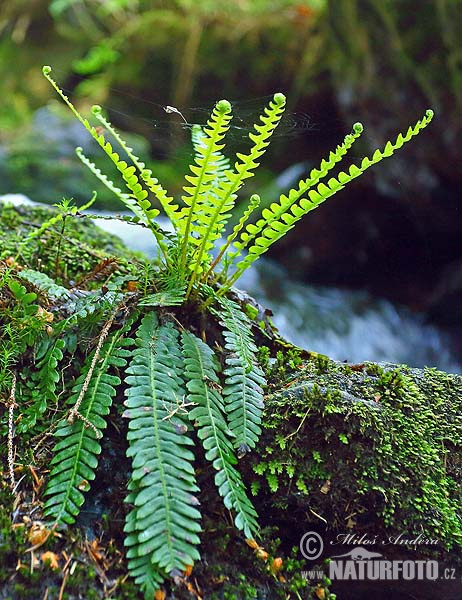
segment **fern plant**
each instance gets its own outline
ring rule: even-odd
[[[260,331],[233,296],[232,286],[246,269],[307,214],[373,165],[390,155],[426,127],[434,115],[430,110],[414,126],[368,158],[328,179],[329,173],[340,163],[362,132],[360,123],[307,177],[254,218],[260,202],[258,195],[251,195],[240,219],[226,236],[226,229],[244,182],[252,177],[284,112],[285,95],[277,93],[265,108],[249,137],[250,148],[232,162],[222,153],[232,117],[231,104],[223,99],[216,104],[205,127],[193,126],[192,135],[195,154],[180,200],[173,199],[127,144],[96,105],[93,109],[94,118],[121,148],[117,152],[99,129],[83,118],[51,76],[51,67],[43,67],[45,77],[121,173],[124,190],[111,181],[77,148],[77,156],[133,214],[132,220],[151,230],[160,247],[159,262],[146,268],[110,274],[101,288],[80,290],[31,269],[18,270],[11,293],[25,301],[28,286],[38,292],[55,318],[51,339],[38,339],[34,379],[40,381],[41,399],[29,394],[32,415],[23,428],[34,428],[36,421],[56,399],[56,386],[64,356],[75,356],[82,333],[76,326],[88,322],[92,340],[74,380],[65,380],[66,407],[54,424],[56,440],[44,503],[45,514],[59,525],[75,523],[95,476],[109,414],[124,404],[123,415],[127,424],[127,454],[132,464],[126,500],[128,506],[124,530],[129,572],[149,599],[168,577],[198,561],[201,525],[200,492],[195,473],[198,441],[211,465],[218,494],[234,516],[234,524],[249,541],[258,536],[258,518],[238,469],[238,461],[257,446],[261,430],[265,377],[258,363],[254,332]],[[156,220],[162,210],[170,221],[173,233],[165,231]]]

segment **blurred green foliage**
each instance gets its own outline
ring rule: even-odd
[[[200,105],[208,108],[219,97],[252,98],[272,93],[277,88],[287,93],[292,109],[315,110],[316,118],[337,120],[320,147],[309,151],[324,152],[337,138],[337,130],[360,116],[370,133],[369,144],[375,146],[390,134],[392,123],[402,129],[429,105],[446,116],[435,123],[432,147],[415,147],[421,161],[452,178],[459,163],[460,110],[462,101],[462,0],[426,0],[418,5],[412,0],[179,0],[2,0],[0,19],[0,140],[15,136],[18,125],[30,118],[34,110],[48,101],[50,93],[42,80],[39,65],[51,64],[82,111],[92,102],[113,108],[113,121],[121,128],[150,136],[152,113],[168,103],[182,110]],[[280,168],[296,161],[297,150],[290,151]],[[132,94],[140,99],[134,112]],[[303,147],[299,154],[310,154]]]
[[[91,97],[93,102],[105,103],[112,86],[122,86],[152,98],[157,93],[169,104],[184,106],[190,103],[193,96],[209,103],[219,96],[235,96],[237,90],[244,90],[247,97],[274,92],[273,82],[284,83],[288,89],[297,80],[301,64],[306,72],[317,68],[315,59],[305,60],[305,55],[315,56],[319,43],[318,23],[326,0],[233,0],[226,2],[203,0],[58,0],[51,1],[3,0],[0,27],[2,38],[0,53],[0,78],[3,96],[7,95],[10,106],[4,104],[0,118],[0,129],[15,125],[27,115],[27,108],[42,105],[47,96],[37,74],[31,75],[38,65],[51,63],[56,71],[72,76],[72,71],[86,77],[77,87],[77,94]],[[19,69],[11,69],[13,62]]]

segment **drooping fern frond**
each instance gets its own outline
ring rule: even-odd
[[[111,367],[124,367],[130,352],[127,348],[133,342],[123,337],[131,326],[131,322],[115,333],[104,343],[99,354],[99,360],[79,407],[79,413],[82,418],[74,419],[71,424],[66,417],[60,421],[54,435],[61,440],[54,447],[54,456],[51,461],[52,468],[45,494],[48,498],[44,506],[45,514],[59,523],[74,523],[84,501],[84,493],[90,489],[90,483],[94,478],[101,446],[98,440],[106,427],[106,420],[117,388],[122,383],[119,377],[108,372]],[[79,399],[89,370],[92,364],[94,351],[87,358],[82,371],[72,389],[72,394],[67,403],[71,410]]]
[[[254,539],[258,528],[256,511],[246,494],[245,487],[241,477],[235,466],[237,460],[234,454],[232,444],[229,439],[230,433],[225,418],[225,412],[223,399],[221,395],[217,370],[216,359],[210,347],[201,340],[186,330],[182,334],[183,344],[183,353],[185,360],[185,372],[188,392],[187,399],[196,405],[189,413],[189,417],[195,424],[198,430],[198,435],[206,452],[206,459],[210,461],[216,471],[215,478],[215,483],[226,507],[236,513],[235,524],[238,529],[243,530],[246,537]]]
[[[182,570],[200,558],[198,551],[200,524],[200,514],[196,507],[199,503],[193,494],[198,491],[193,466],[194,455],[189,448],[194,444],[188,435],[182,407],[185,392],[182,378],[183,362],[178,341],[178,333],[171,324],[159,326],[155,312],[150,312],[143,319],[137,331],[136,349],[127,372],[126,410],[124,416],[129,419],[128,448],[127,455],[132,458],[133,471],[128,501],[135,505],[126,518],[125,532],[129,569],[139,584],[148,591],[151,581],[157,582],[174,569]]]
[[[34,388],[32,391],[33,404],[23,411],[23,416],[17,427],[17,432],[22,433],[35,426],[37,419],[43,415],[50,404],[56,402],[56,388],[61,376],[58,366],[62,359],[65,342],[63,339],[56,339],[50,342],[46,340],[39,345],[36,354],[36,362],[35,366],[36,370],[32,375],[32,379],[34,383]]]
[[[18,272],[18,277],[34,285],[39,290],[44,292],[50,299],[59,300],[69,298],[70,294],[68,289],[56,283],[55,280],[44,273],[31,269],[24,269]]]
[[[235,244],[240,252],[244,247],[248,247],[248,255],[237,263],[235,272],[221,293],[228,289],[249,266],[273,244],[287,233],[304,216],[343,188],[350,182],[364,173],[368,168],[393,154],[395,150],[400,148],[429,124],[433,117],[433,111],[428,110],[423,118],[416,123],[414,127],[409,127],[405,137],[400,133],[393,144],[390,140],[382,151],[377,149],[371,158],[365,157],[362,161],[360,167],[352,164],[347,172],[341,171],[336,178],[330,178],[326,184],[317,182],[321,178],[317,174],[309,179],[300,181],[297,189],[291,189],[288,195],[281,195],[279,202],[262,211],[262,218],[254,225],[248,225],[245,233],[241,234],[241,243]],[[321,165],[320,174],[325,171]]]
[[[262,386],[266,384],[264,373],[257,363],[255,357],[257,350],[251,331],[251,322],[240,308],[238,304],[226,298],[221,298],[220,303],[222,310],[216,312],[224,329],[225,347],[228,352],[225,358],[226,366],[224,371],[225,379],[223,394],[229,427],[235,438],[233,443],[238,452],[239,457],[245,454],[251,449],[255,447],[261,433],[261,426],[262,410],[264,406]]]

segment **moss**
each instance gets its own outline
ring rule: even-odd
[[[446,374],[433,369],[416,370],[403,366],[366,364],[353,367],[318,357],[305,362],[301,372],[284,383],[284,387],[268,397],[264,425],[267,433],[257,451],[260,458],[253,463],[254,473],[258,475],[260,485],[253,488],[277,492],[280,507],[294,511],[294,516],[308,505],[313,515],[319,515],[329,531],[344,530],[346,524],[356,532],[382,533],[391,536],[404,531],[439,540],[439,548],[454,549],[462,547],[461,495],[460,480],[462,425],[459,416],[462,410],[462,381],[459,376]]]
[[[25,265],[29,268],[41,270],[59,280],[72,281],[90,271],[105,257],[112,255],[122,259],[131,259],[140,255],[127,249],[118,238],[109,234],[98,228],[88,219],[67,217],[61,222],[49,228],[23,248],[17,260],[20,265]],[[17,255],[20,244],[28,234],[34,231],[56,213],[56,209],[40,206],[13,206],[0,202],[0,261]]]

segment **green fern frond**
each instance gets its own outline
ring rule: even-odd
[[[186,290],[184,286],[183,288],[169,289],[146,296],[141,299],[138,304],[140,306],[172,306],[181,305],[184,301]]]
[[[311,187],[315,185],[329,173],[344,157],[361,134],[363,129],[358,122],[353,128],[353,132],[345,136],[343,143],[338,146],[335,151],[330,152],[328,160],[323,159],[319,169],[313,169],[310,174],[309,178],[300,181],[297,189],[291,189],[288,196],[282,194],[278,203],[273,203],[270,208],[263,209],[261,218],[255,224],[249,223],[245,229],[245,231],[241,233],[240,240],[234,242],[235,250],[227,254],[226,263],[231,264],[252,241],[259,237],[265,228],[274,222],[284,218],[284,216],[291,208]]]
[[[93,109],[93,113],[102,126],[110,132],[126,153],[138,170],[143,181],[159,201],[162,207],[174,226],[179,215],[180,208],[173,200],[162,186],[157,179],[152,177],[152,171],[146,168],[145,163],[141,161],[139,157],[135,155],[132,148],[127,145],[125,141],[107,119],[103,115],[99,106],[96,105]]]
[[[124,337],[128,324],[102,345],[99,360],[79,408],[79,413],[83,418],[76,419],[71,423],[65,418],[58,424],[55,436],[61,439],[54,447],[54,456],[51,462],[52,467],[45,495],[49,497],[44,506],[45,515],[60,523],[74,523],[84,501],[84,493],[90,489],[90,483],[94,478],[101,447],[98,441],[107,425],[106,420],[117,388],[121,383],[120,377],[108,373],[111,366],[119,368],[125,366],[130,352],[127,348],[132,342]],[[81,393],[88,372],[92,363],[94,351],[88,356],[81,373],[72,389],[72,394],[67,403],[70,408],[74,406]]]
[[[124,192],[119,188],[105,175],[96,166],[83,152],[82,147],[77,147],[75,151],[79,159],[114,195],[116,195],[123,204],[134,213],[141,222],[145,222],[145,214],[134,198],[129,194]]]
[[[214,159],[216,163],[216,167],[215,180],[212,188],[216,188],[221,181],[227,181],[227,172],[231,167],[231,163],[230,159],[217,150],[214,155]],[[196,156],[203,155],[206,150],[206,141],[207,137],[200,125],[196,124],[192,126],[191,133],[191,138]]]
[[[298,188],[290,190],[288,196],[282,194],[279,203],[274,203],[268,208],[263,210],[261,219],[254,225],[247,225],[246,232],[241,235],[241,244],[235,243],[239,251],[248,246],[248,255],[237,264],[235,273],[224,287],[220,293],[224,293],[253,262],[273,244],[287,233],[302,217],[339,191],[370,167],[393,154],[395,150],[401,147],[430,123],[433,117],[433,111],[428,110],[425,117],[417,122],[415,126],[409,128],[405,136],[400,133],[394,143],[388,141],[383,151],[376,150],[371,159],[365,157],[362,161],[361,166],[351,165],[347,173],[342,171],[338,174],[337,178],[331,177],[326,184],[316,182],[320,179],[319,172],[324,177],[326,173],[321,163],[321,171],[317,171],[314,178],[300,181]],[[316,189],[309,189],[316,185]],[[249,244],[253,239],[253,245]]]
[[[61,203],[55,205],[59,211],[53,215],[38,228],[30,232],[19,245],[16,258],[20,256],[22,252],[30,243],[34,239],[41,236],[46,230],[63,220],[64,216],[73,215],[77,212],[78,207],[72,205],[72,200],[67,199],[63,199]],[[92,206],[92,205],[96,200],[97,195],[94,191],[92,198],[79,209],[81,210],[85,210]]]
[[[98,131],[90,124],[88,120],[83,118],[66,95],[62,91],[58,85],[50,75],[52,67],[46,66],[42,69],[44,75],[59,95],[64,101],[76,117],[115,165],[121,174],[127,187],[131,192],[137,204],[143,215],[141,219],[149,227],[159,213],[159,210],[151,207],[151,202],[147,199],[148,193],[140,183],[136,173],[136,167],[127,165],[126,161],[120,159],[119,154],[113,150],[111,143],[106,140],[103,134]],[[93,108],[93,114],[97,117],[101,115],[101,107],[95,105]],[[153,228],[153,233],[157,236],[157,231]],[[106,184],[104,180],[99,178]]]
[[[129,448],[126,455],[132,458],[133,467],[131,492],[128,500],[135,505],[127,517],[125,529],[127,535],[125,543],[129,548],[127,555],[130,570],[138,577],[145,577],[139,571],[141,563],[148,567],[146,576],[158,580],[158,576],[176,569],[183,570],[201,557],[197,551],[200,514],[196,507],[199,503],[193,494],[198,491],[192,464],[194,459],[193,453],[187,448],[194,444],[186,433],[187,429],[182,412],[184,393],[182,377],[183,363],[178,342],[178,333],[170,323],[159,327],[155,313],[151,312],[144,317],[137,331],[136,349],[127,372],[126,382],[128,386],[125,416],[129,418]],[[149,562],[141,559],[149,555]]]
[[[54,300],[69,298],[70,294],[68,289],[58,284],[50,277],[44,273],[31,269],[24,269],[18,273],[18,277],[34,285],[34,287],[43,292],[50,298]]]
[[[226,240],[225,244],[221,247],[217,256],[212,263],[207,274],[208,275],[212,272],[216,265],[219,264],[223,256],[242,230],[245,225],[248,221],[251,215],[258,207],[260,203],[260,197],[258,194],[254,194],[250,197],[248,205],[241,217]],[[225,257],[223,273],[226,274],[228,267],[228,261],[230,262],[228,255]]]
[[[264,405],[262,388],[266,383],[263,371],[256,362],[255,357],[257,350],[251,331],[251,322],[241,309],[238,304],[226,298],[221,298],[220,303],[222,310],[216,312],[224,329],[225,347],[228,353],[225,359],[226,367],[224,371],[225,379],[223,394],[229,427],[235,437],[234,446],[240,455],[247,453],[250,449],[255,447],[261,433],[260,423]]]
[[[146,600],[155,598],[155,592],[160,588],[166,577],[166,573],[151,562],[152,553],[145,553],[137,554],[135,545],[137,541],[136,520],[136,512],[132,511],[126,518],[126,524],[124,530],[127,535],[125,539],[125,545],[134,542],[127,552],[128,561],[128,568],[130,575],[143,592]],[[124,501],[133,504],[138,486],[131,480],[128,485],[129,493]],[[128,538],[132,535],[132,539]],[[129,552],[132,556],[128,556]]]
[[[49,404],[56,401],[56,388],[61,376],[58,366],[62,359],[65,342],[61,339],[57,339],[49,343],[49,340],[45,340],[46,343],[39,344],[36,354],[36,362],[35,366],[36,370],[31,377],[35,386],[32,392],[32,396],[34,400],[33,404],[23,411],[23,416],[17,427],[17,431],[21,433],[25,432],[36,425],[37,419],[44,414]]]
[[[236,192],[240,189],[246,179],[254,175],[253,171],[260,165],[257,161],[264,153],[269,144],[269,140],[283,115],[285,104],[285,96],[279,93],[275,95],[260,117],[261,124],[255,124],[255,133],[250,131],[249,135],[252,145],[249,154],[238,153],[234,171],[228,170],[225,177],[218,180],[213,193],[214,201],[210,201],[204,205],[203,212],[207,214],[207,220],[202,223],[203,227],[200,232],[201,242],[198,250],[192,278],[192,283],[196,275],[201,269],[202,258],[205,254],[208,258],[208,253],[213,247],[216,240],[221,236],[235,203],[237,196]],[[209,269],[204,278],[208,276]]]
[[[238,529],[243,530],[246,538],[254,538],[258,528],[256,511],[246,494],[244,484],[239,473],[234,466],[237,462],[232,445],[229,439],[230,433],[224,417],[224,402],[219,390],[219,381],[213,351],[201,340],[185,330],[182,334],[183,342],[183,353],[185,360],[185,371],[188,393],[188,400],[196,405],[189,413],[189,418],[196,424],[198,431],[198,435],[202,442],[207,460],[211,461],[216,472],[215,477],[215,483],[226,507],[236,513],[235,524]]]
[[[202,253],[207,241],[210,223],[214,213],[214,183],[216,179],[220,156],[220,150],[224,147],[221,143],[228,129],[231,118],[231,104],[225,100],[221,100],[215,106],[206,127],[203,131],[204,135],[204,144],[198,147],[194,162],[190,167],[192,174],[184,176],[189,184],[183,187],[185,193],[182,198],[186,206],[182,211],[181,219],[179,223],[181,233],[183,237],[181,263],[183,270],[186,266],[187,248],[193,246],[202,246],[199,254],[193,258],[188,267],[194,271],[200,268]]]

